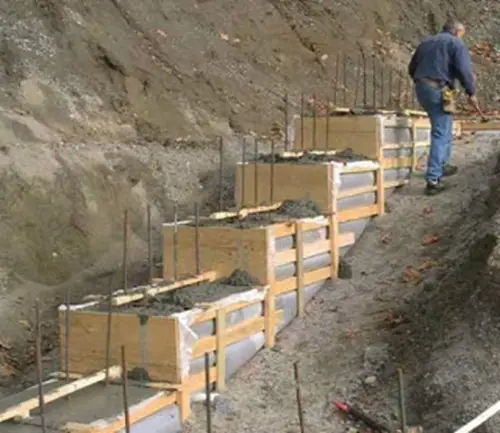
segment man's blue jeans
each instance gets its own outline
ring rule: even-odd
[[[443,110],[442,94],[442,90],[431,86],[425,83],[418,82],[415,87],[416,95],[420,104],[427,113],[429,117],[431,125],[431,144],[430,153],[427,166],[426,180],[432,182],[439,181],[443,175],[443,166],[449,162],[451,155],[453,118],[451,114],[447,113]]]

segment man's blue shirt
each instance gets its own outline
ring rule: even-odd
[[[426,78],[445,82],[452,88],[455,79],[459,80],[468,95],[475,95],[475,82],[472,69],[472,61],[467,47],[463,41],[448,32],[444,31],[436,35],[426,37],[420,44],[414,54],[410,62],[408,70],[409,74],[414,81]]]

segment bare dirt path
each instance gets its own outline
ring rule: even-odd
[[[451,189],[438,197],[425,197],[422,193],[424,182],[416,176],[408,186],[400,190],[388,200],[389,213],[374,221],[350,253],[348,259],[353,269],[353,279],[338,282],[332,290],[323,290],[308,307],[306,318],[297,320],[281,334],[276,349],[262,351],[229,382],[227,391],[221,398],[225,404],[216,406],[213,422],[215,431],[260,433],[271,432],[299,432],[292,365],[295,360],[300,362],[305,420],[308,433],[339,432],[346,430],[344,419],[331,407],[334,399],[347,400],[361,405],[387,422],[394,421],[398,405],[387,384],[396,381],[388,340],[392,334],[397,334],[400,322],[405,321],[395,313],[430,284],[446,275],[453,257],[446,253],[461,254],[453,246],[474,236],[472,227],[457,240],[448,228],[460,222],[468,212],[472,202],[487,193],[489,177],[496,163],[496,146],[492,137],[477,137],[457,145],[454,150],[454,161],[460,168],[460,174],[450,180]],[[204,408],[199,404],[195,409],[187,431],[191,433],[200,433],[206,431]]]

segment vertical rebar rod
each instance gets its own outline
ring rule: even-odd
[[[72,288],[68,287],[66,295],[66,299],[65,301],[66,305],[65,314],[65,379],[66,383],[70,383],[70,375],[69,356],[70,350],[69,352],[70,336],[70,316],[71,294],[71,289]]]
[[[335,76],[334,81],[335,79],[334,86],[334,92],[333,101],[334,107],[338,107],[338,85],[340,78],[340,52],[338,52],[336,58],[336,63]]]
[[[46,428],[45,415],[45,404],[43,384],[43,371],[42,348],[42,329],[40,313],[40,308],[38,300],[35,305],[35,328],[36,332],[35,341],[35,345],[37,370],[38,390],[39,408],[42,431],[44,433],[48,430]]]
[[[257,207],[259,204],[259,186],[258,169],[259,147],[259,142],[258,138],[255,138],[254,153],[254,205]]]
[[[288,92],[285,92],[284,101],[284,106],[285,126],[285,130],[284,132],[285,136],[285,151],[289,151],[289,116],[288,109],[289,101]]]
[[[205,381],[206,403],[206,427],[207,433],[212,433],[212,416],[211,395],[211,391],[210,368],[210,357],[209,353],[205,353]]]
[[[329,98],[326,99],[325,118],[325,147],[328,151],[329,149],[329,116],[330,118],[329,112],[330,102]]]
[[[361,76],[361,67],[362,69],[361,63],[361,59],[362,58],[358,57],[358,61],[356,69],[355,85],[354,98],[353,106],[355,107],[356,106],[358,102],[359,92],[359,88]]]
[[[368,98],[367,91],[367,62],[366,57],[364,53],[362,53],[363,74],[363,107],[366,108],[367,106],[367,96]]]
[[[372,61],[372,68],[373,70],[372,75],[373,73],[372,80],[372,86],[373,88],[372,91],[373,107],[376,111],[377,107],[377,96],[376,98],[377,90],[377,75],[376,58],[377,57],[373,56]]]
[[[343,105],[345,109],[347,106],[347,66],[348,58],[346,53],[344,51],[343,56],[343,69],[342,73],[343,77]]]
[[[389,68],[388,87],[388,92],[389,96],[388,105],[389,103],[388,108],[392,108],[393,106],[393,68],[391,67]]]
[[[274,205],[274,192],[275,172],[275,144],[274,140],[271,140],[271,156],[270,177],[271,177],[270,184],[270,203]]]
[[[153,283],[154,274],[153,255],[153,245],[152,247],[153,242],[152,223],[152,209],[150,204],[148,204],[147,209],[147,219],[148,253],[148,280],[149,284]]]
[[[223,180],[224,176],[223,166],[224,160],[223,162],[224,154],[224,143],[222,135],[219,139],[219,210],[223,212],[224,206],[224,184]]]
[[[246,143],[244,138],[242,138],[241,143],[241,192],[240,190],[241,195],[240,208],[245,207],[246,203],[245,204],[246,196],[245,192],[246,186]]]
[[[398,73],[398,94],[397,107],[398,109],[402,109],[402,93],[403,79],[401,73]]]
[[[124,212],[123,231],[123,261],[122,265],[123,277],[123,289],[126,294],[128,291],[128,212],[127,208]]]
[[[406,408],[404,392],[404,383],[403,372],[401,368],[398,368],[398,372],[399,406],[400,417],[401,429],[401,433],[407,433]]]
[[[313,104],[312,108],[312,112],[313,120],[312,118],[313,123],[312,128],[312,148],[315,149],[316,147],[316,129],[317,125],[316,120],[317,122],[316,116],[317,118],[316,107],[316,95],[313,95],[313,99],[312,104]]]
[[[106,333],[105,361],[105,380],[104,382],[106,386],[109,384],[109,375],[111,352],[111,342],[112,320],[112,306],[113,284],[113,273],[110,277],[108,291],[108,301]]]
[[[405,109],[409,109],[410,107],[410,79],[408,75],[407,74],[405,81]]]
[[[178,205],[176,202],[174,205],[174,213],[173,217],[174,221],[173,220],[174,225],[173,238],[173,271],[174,281],[178,281]]]
[[[303,413],[302,405],[301,388],[299,372],[298,367],[298,360],[293,365],[294,370],[294,374],[296,393],[297,406],[299,422],[300,430],[301,433],[305,433],[305,427]]]
[[[301,149],[305,148],[304,147],[304,95],[305,94],[301,93],[300,108],[300,139]]]
[[[380,70],[380,108],[383,109],[385,108],[385,66],[386,65],[382,64]]]
[[[195,260],[196,274],[199,275],[201,274],[200,257],[200,248],[199,229],[200,211],[200,207],[198,202],[196,202],[195,205]]]
[[[122,382],[123,404],[124,408],[125,428],[125,433],[130,433],[131,428],[128,399],[128,377],[127,364],[126,359],[125,346],[121,345],[121,358],[122,378]]]

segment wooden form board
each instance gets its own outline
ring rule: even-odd
[[[294,150],[312,149],[325,150],[339,150],[350,148],[358,153],[374,159],[378,159],[381,142],[381,125],[378,116],[331,116],[311,118],[313,117],[296,118],[294,125],[295,134],[293,146]]]
[[[205,382],[197,375],[183,376],[180,357],[181,345],[178,318],[172,317],[149,316],[147,332],[141,337],[141,323],[137,315],[115,312],[112,316],[111,355],[112,360],[120,356],[120,346],[125,345],[127,352],[127,363],[129,370],[136,368],[145,368],[151,381],[149,387],[173,390],[179,395],[175,401],[180,405],[183,420],[189,416],[189,398],[192,392],[202,389]],[[194,317],[192,325],[215,320],[215,334],[198,339],[192,349],[191,360],[212,352],[216,352],[216,364],[214,368],[214,380],[219,390],[225,389],[226,363],[225,348],[260,332],[264,332],[266,341],[274,342],[276,331],[283,313],[276,310],[275,306],[269,304],[264,292],[260,300],[244,301],[222,306],[209,306]],[[106,333],[106,314],[92,311],[70,310],[70,332],[71,336],[70,355],[70,370],[73,374],[86,374],[102,362],[104,364],[104,352]],[[263,303],[263,314],[251,318],[227,328],[227,315],[259,303]],[[64,369],[65,348],[64,343],[65,329],[64,320],[61,320],[61,361]],[[81,335],[86,335],[83,342]]]
[[[378,185],[378,181],[383,179],[383,175],[378,172],[386,168],[406,167],[412,165],[412,158],[386,158],[382,167],[377,168],[372,166],[365,168],[358,168],[353,170],[369,172],[375,172],[375,184],[340,192],[336,191],[334,185],[334,174],[335,166],[329,163],[307,164],[299,164],[295,162],[271,164],[267,163],[249,164],[238,164],[236,170],[235,193],[235,202],[238,207],[248,207],[254,205],[269,205],[287,200],[300,200],[304,199],[313,201],[319,206],[324,214],[331,214],[337,207],[338,200],[343,198],[371,192],[377,192],[383,188],[387,188],[393,185]],[[340,176],[354,172],[347,168],[342,170]],[[385,203],[377,198],[377,203],[382,210]],[[344,215],[352,211],[340,211],[340,219]]]
[[[468,121],[465,120],[461,121],[462,127],[462,132],[489,131],[495,131],[500,130],[500,121],[489,121],[484,123],[476,121]]]
[[[332,210],[332,192],[328,182],[333,186],[332,175],[332,164],[313,164],[281,163],[275,164],[259,163],[257,164],[238,164],[236,168],[235,191],[235,202],[237,207],[246,207],[266,205],[287,200],[309,200],[317,203],[325,213]]]
[[[147,372],[152,380],[170,381],[174,383],[180,382],[178,367],[180,354],[178,340],[179,336],[178,321],[170,317],[153,316],[142,319],[138,314],[119,314],[113,312],[111,322],[110,355],[110,363],[116,364],[121,362],[121,345],[125,346],[127,350],[127,363],[132,368],[142,368],[144,364],[144,354],[147,353]],[[69,356],[69,371],[82,374],[89,374],[105,368],[108,318],[106,313],[86,310],[69,310],[69,329],[70,333]],[[66,311],[59,311],[60,327],[60,354],[62,369],[66,369],[65,361],[66,347]],[[145,339],[141,334],[141,323],[144,319],[145,324],[143,328]]]

